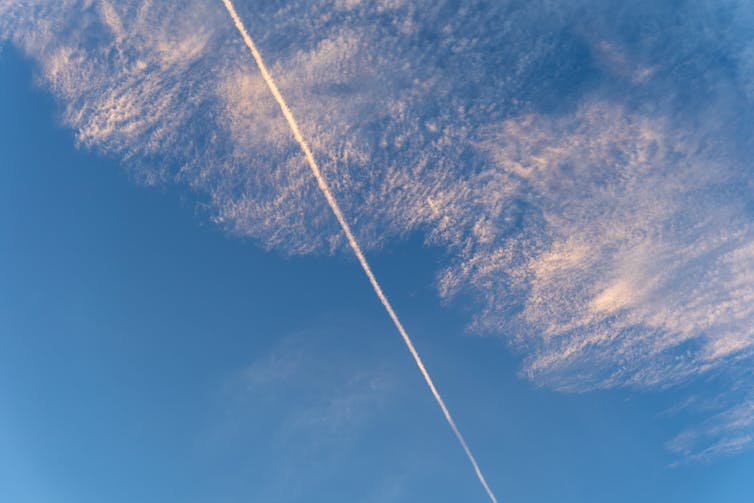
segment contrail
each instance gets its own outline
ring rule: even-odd
[[[301,133],[294,117],[266,66],[261,55],[237,13],[231,0],[222,0],[236,27],[250,51],[271,93],[278,104],[290,128],[295,139],[298,143],[316,180],[332,211],[336,217],[351,247],[375,292],[399,332],[452,430],[472,465],[480,482],[493,503],[497,503],[497,499],[487,483],[471,451],[451,415],[444,401],[435,386],[422,360],[403,326],[375,277],[339,206],[328,185],[307,143]]]

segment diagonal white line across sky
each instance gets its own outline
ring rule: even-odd
[[[338,221],[352,249],[374,290],[404,341],[431,392],[442,411],[449,425],[473,467],[480,482],[492,502],[497,503],[497,499],[487,483],[485,478],[476,460],[437,389],[421,358],[373,273],[339,206],[308,145],[301,132],[293,115],[265,64],[261,55],[237,13],[231,0],[222,0],[236,27],[250,51],[271,93],[278,104],[288,124],[295,139],[299,145],[314,176],[327,202]]]

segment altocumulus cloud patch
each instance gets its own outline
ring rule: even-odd
[[[754,329],[754,229],[752,225],[752,134],[754,90],[754,11],[747,2],[685,2],[683,8],[639,3],[569,2],[567,6],[542,2],[385,2],[241,2],[237,6],[264,53],[323,170],[365,248],[377,248],[410,232],[423,232],[428,242],[447,250],[448,264],[438,272],[438,290],[445,299],[464,294],[474,299],[472,330],[504,335],[523,358],[523,374],[541,384],[572,391],[628,386],[638,389],[667,389],[701,378],[721,379],[732,391],[693,427],[667,444],[683,456],[703,458],[748,447],[754,428],[751,367]],[[79,144],[124,159],[132,172],[146,183],[180,183],[201,196],[211,218],[234,234],[252,237],[261,245],[287,254],[338,252],[345,244],[276,106],[218,2],[4,1],[0,2],[0,34],[37,62],[39,81],[61,101],[61,120],[75,131]]]

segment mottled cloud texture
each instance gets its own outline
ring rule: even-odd
[[[438,289],[443,298],[472,298],[472,330],[505,336],[523,359],[523,373],[539,384],[572,391],[619,387],[678,390],[698,380],[719,382],[729,392],[718,397],[692,395],[685,410],[698,413],[697,425],[667,443],[683,457],[700,459],[747,448],[754,437],[754,204],[754,125],[754,7],[746,1],[626,2],[479,2],[334,0],[311,2],[237,2],[237,8],[261,49],[359,239],[366,248],[377,248],[414,231],[425,234],[427,242],[448,252],[446,266],[438,272]],[[178,183],[195,190],[210,218],[231,232],[287,254],[340,252],[345,243],[279,112],[219,1],[0,1],[0,35],[37,63],[39,81],[59,99],[62,119],[82,146],[122,158],[136,176],[147,183]]]

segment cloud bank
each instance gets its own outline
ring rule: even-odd
[[[248,23],[358,238],[367,249],[376,249],[413,232],[422,232],[429,243],[447,251],[447,262],[437,277],[441,297],[472,299],[471,330],[505,336],[523,358],[523,374],[540,384],[569,391],[624,387],[655,390],[681,387],[700,379],[716,380],[735,391],[703,410],[694,428],[669,441],[669,447],[685,457],[702,458],[747,448],[754,434],[754,381],[749,370],[754,362],[754,255],[752,141],[754,134],[754,10],[748,2],[685,1],[681,7],[645,2],[511,2],[333,1],[308,2],[238,2],[239,13]],[[74,130],[81,146],[123,159],[133,174],[146,183],[179,183],[194,190],[209,217],[232,233],[252,238],[262,246],[290,254],[341,252],[347,246],[277,108],[218,2],[5,1],[0,1],[0,35],[37,62],[38,80],[60,100],[62,122]]]

